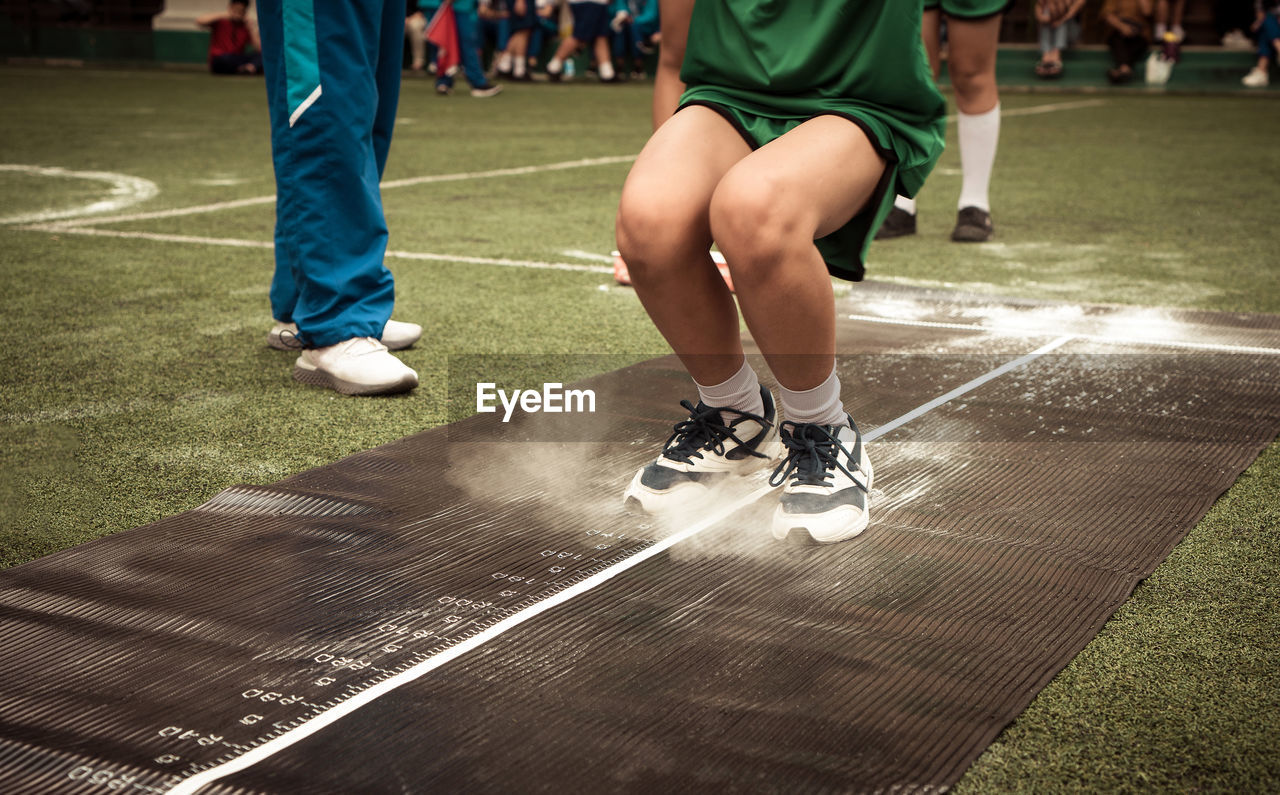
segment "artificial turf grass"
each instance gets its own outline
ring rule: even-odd
[[[1280,790],[1280,754],[1276,750],[1275,716],[1280,714],[1280,478],[1280,444],[1274,444],[1257,459],[1076,658],[1038,695],[1027,710],[988,748],[957,785],[957,793],[1087,791],[1270,792]]]
[[[228,484],[274,480],[443,422],[449,356],[458,353],[617,352],[641,357],[666,351],[632,294],[609,286],[609,277],[450,264],[393,262],[401,290],[397,316],[426,324],[428,334],[404,358],[423,375],[423,386],[406,398],[352,400],[290,382],[291,356],[263,347],[271,251],[81,237],[0,229],[3,389],[5,501],[3,562],[13,563],[192,508]],[[954,147],[921,197],[921,236],[872,248],[871,277],[1031,296],[1280,313],[1265,231],[1279,186],[1254,176],[1276,158],[1261,142],[1275,129],[1273,105],[1247,100],[1111,97],[1100,108],[1007,119],[995,181],[998,246],[956,246],[947,242],[958,184]],[[961,785],[978,791],[1134,789],[1273,789],[1276,756],[1257,689],[1222,672],[1280,670],[1274,639],[1275,578],[1261,566],[1276,559],[1274,497],[1280,469],[1274,447],[1250,469],[1265,489],[1236,485],[1264,540],[1238,547],[1241,562],[1216,564],[1208,548],[1188,547],[1192,568],[1212,574],[1223,609],[1197,616],[1184,595],[1194,582],[1165,564],[1103,632],[1117,635],[1114,647],[1090,645],[978,762]],[[156,180],[163,192],[137,212],[272,193],[260,83],[206,78],[0,69],[7,110],[0,141],[11,162],[127,172]],[[636,152],[646,136],[648,87],[514,86],[494,101],[431,97],[419,84],[406,87],[387,179]],[[625,165],[552,177],[414,187],[387,192],[393,247],[507,255],[543,260],[567,239],[590,251],[608,244],[617,186],[607,184]],[[1169,726],[1169,696],[1094,683],[1172,680],[1184,693],[1248,725],[1222,727],[1194,711],[1189,725],[1157,735],[1144,726]],[[187,217],[177,227],[202,236],[269,238],[270,205],[246,213]],[[1182,652],[1199,646],[1179,634],[1157,640],[1158,649],[1178,649],[1175,666],[1141,650],[1152,643],[1151,621],[1241,642],[1217,641],[1217,657]],[[0,215],[32,210],[18,178],[0,173]],[[1062,101],[1061,97],[1007,97],[1005,108]],[[119,229],[167,230],[166,221],[111,226]],[[209,175],[245,181],[231,186],[201,185]],[[1168,576],[1167,604],[1147,595]],[[1230,597],[1260,589],[1246,606]],[[1127,618],[1146,599],[1151,612]],[[571,218],[568,235],[555,224]]]

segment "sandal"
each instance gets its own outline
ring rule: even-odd
[[[1063,65],[1060,61],[1048,60],[1042,60],[1035,65],[1035,74],[1042,79],[1055,79],[1061,77],[1063,70]]]

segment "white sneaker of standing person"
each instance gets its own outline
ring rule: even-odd
[[[388,320],[384,328],[381,341],[389,350],[401,350],[411,346],[422,336],[422,328],[419,324]],[[267,337],[267,345],[278,350],[293,351],[302,350],[303,346],[297,336],[298,330],[296,324],[277,321]]]
[[[391,394],[409,391],[418,385],[417,373],[391,354],[383,343],[371,337],[355,337],[327,347],[304,349],[295,364],[293,378],[302,383],[330,388],[342,394],[353,395],[374,395]]]
[[[774,471],[769,484],[785,486],[771,523],[774,538],[785,540],[794,533],[794,542],[825,544],[839,542],[860,534],[869,524],[869,503],[873,472],[863,444],[862,435],[851,418],[846,414],[847,423],[837,426],[785,421],[780,425],[779,437],[788,454]]]

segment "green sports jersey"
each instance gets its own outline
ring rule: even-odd
[[[717,111],[737,129],[754,149],[770,142],[811,118],[824,115],[844,116],[864,130],[887,163],[884,175],[865,209],[836,232],[815,241],[832,275],[856,281],[863,278],[866,254],[875,233],[893,205],[894,193],[914,197],[944,149],[945,103],[934,84],[921,38],[921,2],[905,0],[759,0],[744,2],[696,0],[681,75],[688,86],[680,106],[705,105]]]
[[[898,192],[911,197],[920,188],[943,147],[946,106],[932,79],[921,37],[921,3],[904,0],[758,0],[751,2],[696,0],[681,77],[689,85],[681,104],[694,102],[720,105],[753,115],[776,119],[805,119],[833,112],[863,121],[882,148],[896,154]]]

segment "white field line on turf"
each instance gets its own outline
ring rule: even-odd
[[[187,778],[167,791],[172,795],[190,795],[205,785],[247,768],[295,744],[382,696],[440,667],[494,639],[505,632],[598,586],[711,527],[775,489],[766,485],[715,511],[688,527],[588,578],[497,623],[480,633],[396,675],[366,689],[310,720],[267,742],[253,748],[240,756]],[[1071,340],[1071,336],[1063,336],[1030,353],[1013,360],[865,434],[863,439],[871,441],[1012,370],[1023,366]]]
[[[1108,104],[1106,99],[1090,99],[1066,102],[1042,104],[1030,107],[1002,110],[1000,114],[1001,118],[1035,115],[1066,110],[1071,110],[1098,106]],[[948,122],[953,122],[957,120],[957,114],[951,114],[946,117]]]
[[[1104,335],[1072,332],[1072,336],[1081,340],[1104,343],[1146,345],[1228,353],[1274,355],[1280,355],[1280,348],[1245,346],[1222,343],[1204,343],[1155,338],[1127,337],[1110,334]],[[1055,330],[1030,328],[1024,329],[980,325],[890,318],[857,314],[848,314],[847,319],[883,324],[982,332],[1006,336],[1025,337],[1041,337],[1060,332]]]
[[[76,171],[60,168],[13,164],[0,164],[0,170],[54,177],[94,180],[110,184],[109,198],[101,199],[79,207],[19,214],[0,218],[0,224],[21,224],[45,222],[96,215],[108,212],[115,212],[154,197],[160,191],[155,183],[142,178],[113,172],[91,171]]]
[[[275,248],[273,242],[230,238],[218,238],[145,232],[134,232],[83,227],[69,227],[51,224],[22,227],[23,229],[61,234],[70,234],[191,244],[267,249]],[[422,252],[387,250],[384,255],[390,258],[488,265],[533,269],[612,274],[612,267],[566,263],[544,262],[503,258],[492,258]]]
[[[634,160],[636,155],[619,155],[584,159],[537,165],[469,172],[425,176],[381,182],[381,189],[389,189],[435,183],[514,176],[586,167],[624,163]],[[92,224],[117,223],[178,217],[273,203],[277,198],[273,195],[262,196],[167,210],[103,217],[62,221],[58,225],[62,227],[72,227]]]

